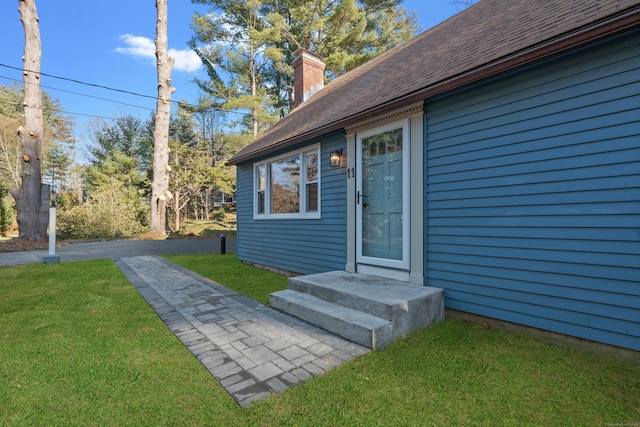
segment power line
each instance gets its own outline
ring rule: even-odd
[[[157,97],[138,93],[126,90],[114,88],[108,86],[97,84],[85,82],[78,80],[65,77],[57,76],[45,73],[39,72],[40,75],[52,78],[71,82],[87,86],[99,88],[112,91],[118,92],[151,99],[157,100]],[[21,71],[25,71],[33,73],[37,72],[30,70],[25,70],[22,68],[15,67],[0,63],[0,66],[11,69]]]
[[[48,77],[87,86],[108,90],[131,95],[151,99],[157,102],[158,98],[157,96],[152,96],[121,89],[111,87],[99,84],[84,82],[79,80],[40,72],[38,73],[34,71],[8,65],[0,63],[0,67],[3,67],[19,71],[23,71],[39,74]],[[211,106],[205,107],[180,101],[171,100],[170,102],[179,106],[193,108],[203,112],[208,110],[212,110],[228,114],[247,115],[244,113],[233,111],[225,111],[218,107]],[[79,94],[74,92],[66,91],[72,93],[77,94],[82,96],[93,97],[90,95]],[[119,103],[125,105],[130,105],[119,101],[108,101]],[[150,108],[131,105],[135,107],[148,109]],[[65,92],[65,90],[53,88],[53,89]],[[267,119],[270,117],[264,116],[260,118]],[[83,116],[87,116],[87,114],[78,114]],[[150,109],[151,111],[155,111],[155,109]],[[103,99],[98,97],[94,98]]]
[[[158,97],[139,93],[122,89],[114,88],[109,86],[93,83],[84,82],[79,80],[45,73],[41,72],[37,73],[34,71],[8,65],[0,63],[0,67],[3,67],[19,71],[24,71],[39,74],[43,76],[70,82],[86,86],[122,93],[144,98],[151,99],[157,102]],[[187,103],[180,101],[171,100],[170,102],[175,104],[197,109],[204,110],[212,108],[213,107],[204,107]],[[86,97],[91,95],[82,95]],[[126,104],[121,102],[115,101],[119,103]],[[146,108],[145,106],[140,108]],[[221,111],[219,108],[217,111]]]
[[[111,99],[81,93],[67,90],[45,85],[41,85],[41,87],[53,90],[72,94],[76,95],[95,99],[114,103],[132,107],[136,108],[145,109],[151,111],[155,111],[155,109],[138,105],[123,102]],[[12,81],[14,83],[21,83],[21,82],[12,78],[5,76],[0,75],[0,79],[1,78]],[[82,115],[87,115],[85,114],[79,114]],[[32,82],[28,84],[33,84]]]
[[[111,102],[118,104],[139,108],[148,110],[155,113],[155,109],[150,108],[122,102],[113,100],[75,92],[57,88],[44,85],[40,85],[42,87],[86,97],[93,98],[100,100]],[[92,114],[72,112],[62,108],[62,112],[68,115],[80,116],[103,119],[106,120],[114,120],[114,117],[108,117]],[[14,79],[4,76],[0,76],[0,77],[11,81],[15,83],[21,83]],[[8,103],[16,106],[23,106],[22,102]],[[42,106],[37,109],[43,110],[45,106]],[[174,112],[169,114],[174,115]]]

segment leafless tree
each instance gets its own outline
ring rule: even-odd
[[[42,183],[42,144],[44,128],[42,94],[40,86],[41,44],[38,15],[35,0],[19,0],[19,8],[25,36],[24,63],[24,125],[19,126],[17,133],[21,142],[21,171],[18,185],[10,192],[16,201],[17,220],[19,227],[19,237],[25,240],[44,241],[47,235],[49,200],[49,186]]]
[[[150,230],[151,234],[166,235],[166,217],[167,199],[173,197],[168,188],[169,174],[168,160],[169,156],[169,132],[171,101],[171,94],[176,89],[172,87],[171,76],[174,64],[174,59],[168,56],[168,47],[167,24],[168,15],[167,8],[167,0],[156,0],[157,15],[156,36],[155,43],[156,49],[158,80],[158,91],[157,108],[155,117],[154,140],[153,175],[151,205],[151,213]]]

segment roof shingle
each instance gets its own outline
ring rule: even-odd
[[[343,128],[350,117],[359,117],[401,99],[405,99],[437,85],[542,44],[618,15],[622,12],[639,14],[640,0],[483,0],[473,6],[336,79],[313,97],[290,113],[252,143],[240,151],[230,160],[230,164],[237,164],[311,137]],[[455,88],[456,82],[446,86],[447,90]]]

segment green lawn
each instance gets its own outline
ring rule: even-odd
[[[317,426],[368,425],[637,425],[640,421],[640,367],[572,350],[546,345],[527,337],[448,320],[380,351],[359,358],[291,390],[241,410],[161,322],[110,260],[84,262],[10,267],[0,267],[0,425],[203,425]],[[232,256],[169,257],[175,262],[211,265],[211,277],[222,284],[237,272],[238,284],[253,283],[249,288],[259,288],[272,280],[247,274]],[[251,269],[257,276],[269,273]],[[277,289],[279,277],[270,285]],[[215,273],[226,269],[221,279]]]
[[[176,233],[178,238],[180,235],[206,237],[209,238],[216,238],[223,234],[231,238],[236,238],[236,215],[235,211],[230,211],[219,210],[212,213],[209,220],[182,219],[179,233]],[[172,228],[175,224],[171,224]]]
[[[168,255],[164,257],[171,261],[227,287],[252,298],[266,305],[269,305],[269,296],[272,292],[287,289],[287,278],[283,276],[243,264],[236,259],[234,254],[230,253],[223,256],[206,254],[192,255]]]

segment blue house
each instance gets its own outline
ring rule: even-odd
[[[246,262],[298,274],[340,271],[364,273],[443,289],[446,310],[462,312],[638,351],[640,347],[640,0],[484,0],[324,86],[312,77],[323,70],[321,59],[300,49],[296,72],[298,107],[229,161],[237,166],[237,258]]]

